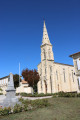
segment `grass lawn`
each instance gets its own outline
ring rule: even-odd
[[[50,104],[52,105],[49,106],[44,108],[40,108],[33,111],[32,109],[32,111],[17,113],[18,114],[13,114],[6,116],[0,117],[0,120],[80,120],[80,98],[50,98],[48,99]]]

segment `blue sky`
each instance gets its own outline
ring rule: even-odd
[[[47,29],[50,40],[53,46],[53,49],[55,62],[63,63],[72,65],[73,63],[72,59],[68,57],[71,54],[80,51],[80,0],[0,0],[0,77],[2,77],[8,75],[11,71],[13,74],[18,73],[19,69],[19,61],[21,64],[21,71],[26,68],[32,69],[36,68],[37,70],[37,66],[41,60],[40,55],[41,53],[40,46],[42,42],[43,28],[43,19],[45,19]]]

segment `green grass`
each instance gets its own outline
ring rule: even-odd
[[[21,112],[16,114],[12,114],[7,116],[0,117],[0,120],[80,120],[80,98],[52,98],[48,99],[48,100],[50,104],[50,106],[43,108],[39,108],[35,110],[25,112]]]

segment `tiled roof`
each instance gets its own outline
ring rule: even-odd
[[[28,82],[23,79],[22,82],[22,84],[28,84]]]

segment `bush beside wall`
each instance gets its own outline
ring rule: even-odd
[[[33,100],[34,101],[29,100],[25,100],[22,98],[21,98],[18,100],[22,103],[21,104],[17,104],[13,107],[15,108],[9,108],[11,107],[6,108],[2,109],[4,108],[0,108],[0,114],[1,116],[8,115],[11,113],[15,113],[13,114],[18,113],[23,111],[27,111],[32,110],[38,108],[47,107],[49,104],[47,99]]]
[[[63,92],[64,91],[57,93],[53,94],[53,97],[80,97],[80,93],[73,93]]]

